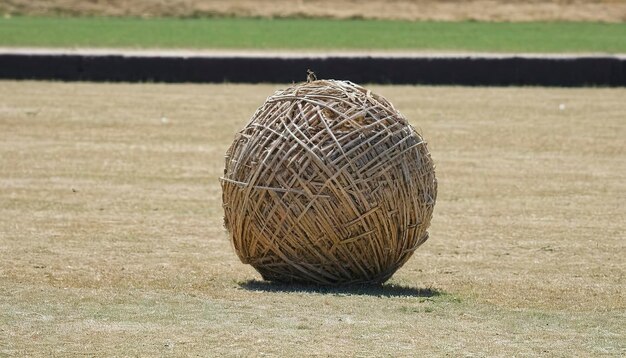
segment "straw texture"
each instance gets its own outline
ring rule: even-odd
[[[235,251],[243,263],[251,264],[266,280],[328,284],[379,283],[386,281],[427,240],[437,189],[433,163],[424,140],[386,99],[350,82],[330,80],[311,80],[274,93],[258,110],[244,129],[238,134],[226,154],[224,175],[221,179],[225,226],[230,233]]]

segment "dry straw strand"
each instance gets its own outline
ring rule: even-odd
[[[424,140],[387,100],[349,81],[321,80],[309,76],[309,81],[276,92],[257,110],[250,121],[236,137],[226,154],[224,175],[221,179],[225,226],[230,233],[235,250],[242,262],[251,264],[267,280],[289,282],[308,282],[324,284],[380,283],[386,281],[413,253],[426,240],[438,189],[433,162]]]

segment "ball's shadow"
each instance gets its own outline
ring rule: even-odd
[[[383,284],[335,286],[325,286],[312,284],[290,283],[285,283],[254,280],[254,279],[239,283],[239,286],[244,289],[252,291],[273,292],[306,293],[313,293],[335,295],[361,295],[383,297],[432,297],[441,295],[444,292],[431,288],[417,288],[393,284]]]

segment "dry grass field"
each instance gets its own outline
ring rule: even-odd
[[[428,139],[437,167],[439,195],[429,241],[382,287],[323,288],[266,284],[253,269],[238,262],[223,228],[219,181],[225,149],[259,104],[280,85],[197,85],[6,82],[0,82],[0,356],[297,356],[301,354],[340,357],[440,355],[461,356],[622,356],[626,354],[625,242],[626,192],[626,89],[471,88],[449,87],[374,86],[370,87],[390,99]]]
[[[221,16],[302,17],[355,18],[455,21],[471,20],[488,21],[596,21],[621,22],[626,21],[626,0],[443,0],[366,0],[362,1],[348,0],[236,0],[232,1],[218,0],[137,0],[133,1],[117,0],[100,0],[96,1],[74,0],[5,0],[0,3],[0,13],[30,15],[132,16],[163,17],[175,16],[188,17]]]

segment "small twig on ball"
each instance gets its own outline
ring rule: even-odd
[[[311,69],[307,69],[307,82],[309,83],[317,80],[317,78],[315,74]]]

